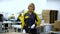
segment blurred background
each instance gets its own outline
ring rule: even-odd
[[[17,22],[16,21],[18,19],[19,14],[23,13],[23,11],[27,11],[28,9],[27,10],[28,6],[30,3],[34,3],[35,4],[35,11],[41,19],[43,21],[41,22],[43,24],[43,27],[39,28],[42,32],[44,28],[44,32],[46,31],[47,32],[48,31],[49,33],[50,34],[51,32],[50,32],[52,27],[52,24],[49,23],[53,23],[54,26],[55,21],[60,23],[60,0],[0,0],[0,14],[2,14],[4,19],[3,19],[3,23],[5,23],[3,24],[3,27],[5,27],[5,25],[4,24],[8,23],[9,22],[9,25],[6,26],[9,26],[11,29],[14,29],[14,28],[12,28],[12,24],[11,23],[14,22],[13,27],[15,27],[15,25],[18,25],[16,24]],[[46,29],[44,25],[46,25],[45,22],[48,22],[49,24],[48,24],[48,26],[46,26]],[[18,27],[15,28],[16,31],[20,28],[16,29]],[[18,24],[20,25],[21,23],[19,22]],[[52,14],[53,16],[50,15]],[[51,25],[50,27],[49,25]],[[55,25],[56,27],[57,25]],[[56,33],[55,31],[54,33]],[[58,25],[59,26],[60,24]],[[55,18],[53,19],[53,18]],[[1,17],[1,16],[0,17]],[[54,16],[55,16],[55,17]],[[46,18],[46,19],[45,19]],[[19,23],[20,23],[20,24]],[[10,26],[11,26],[11,27]],[[20,26],[19,26],[20,27]],[[4,28],[3,28],[4,29]],[[59,28],[60,29],[60,28]],[[9,31],[10,31],[10,30]],[[20,30],[19,30],[20,31]],[[5,32],[4,32],[5,33]],[[46,34],[47,34],[47,33]]]

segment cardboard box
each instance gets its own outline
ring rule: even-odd
[[[50,17],[50,15],[49,15],[44,14],[44,15],[41,16],[45,17]]]
[[[50,16],[43,16],[43,18],[45,22],[45,23],[49,23],[50,19]]]
[[[42,10],[42,14],[49,14],[50,12],[50,10]]]
[[[42,16],[45,17],[45,16],[48,17],[50,16],[50,11],[48,10],[43,10],[42,12]]]
[[[48,20],[43,21],[46,23],[50,23],[50,21]]]
[[[49,20],[50,22],[50,19],[48,18],[44,18],[44,20],[47,20],[45,21]]]
[[[43,16],[43,18],[49,18],[50,20],[50,17],[48,16]]]
[[[54,28],[58,31],[60,31],[60,21],[55,21],[54,26]]]
[[[49,23],[50,19],[50,10],[42,10],[42,16],[44,20],[45,23]]]

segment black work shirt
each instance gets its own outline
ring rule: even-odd
[[[36,14],[34,13],[30,14],[27,12],[24,16],[24,20],[26,26],[24,27],[31,27],[34,23],[35,25],[36,18]],[[25,18],[27,15],[29,17]]]

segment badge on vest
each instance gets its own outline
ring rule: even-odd
[[[29,16],[25,16],[26,19],[30,17]]]

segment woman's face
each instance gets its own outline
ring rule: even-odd
[[[34,6],[32,5],[29,6],[29,11],[34,11]]]

